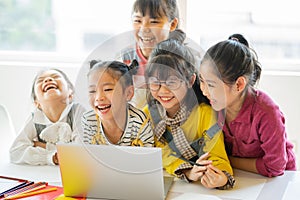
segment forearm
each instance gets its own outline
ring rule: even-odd
[[[11,162],[18,164],[41,165],[52,165],[54,164],[52,160],[53,160],[53,156],[55,152],[46,150],[46,149],[38,147],[29,146],[29,147],[17,149],[14,149],[14,150],[10,152],[10,156]]]
[[[232,167],[234,168],[243,170],[255,173],[258,173],[258,171],[256,167],[256,158],[245,158],[235,157],[229,156],[229,159]]]

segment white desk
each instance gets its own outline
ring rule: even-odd
[[[291,199],[284,195],[288,185],[294,183],[300,183],[300,171],[293,172],[287,170],[283,176],[272,178],[267,178],[259,175],[238,170],[235,170],[236,185],[234,189],[230,190],[225,190],[207,189],[196,183],[186,183],[180,180],[176,179],[171,188],[167,199],[171,200],[185,193],[198,193],[211,195],[215,195],[222,199],[227,200],[247,199],[251,200],[255,199],[264,200],[269,199],[276,200],[276,199],[280,200],[286,197],[286,199]],[[36,181],[45,181],[57,186],[61,186],[61,181],[59,167],[57,166],[39,166],[17,165],[6,162],[0,164],[0,175],[10,176]],[[297,187],[289,187],[289,197],[295,196],[294,198],[300,195],[300,191],[295,188]]]

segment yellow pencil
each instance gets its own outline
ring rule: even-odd
[[[55,187],[52,188],[44,189],[36,191],[26,193],[13,195],[14,196],[9,196],[4,199],[8,199],[6,200],[10,199],[14,199],[21,198],[29,196],[31,196],[35,195],[49,192],[57,190],[57,188]]]
[[[48,184],[45,184],[37,187],[31,188],[33,189],[26,190],[22,192],[12,195],[11,195],[6,196],[5,194],[5,197],[16,196],[14,195],[19,195],[32,192],[46,187]]]

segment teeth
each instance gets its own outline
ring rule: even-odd
[[[107,109],[111,107],[112,106],[108,105],[106,106],[96,106],[99,110],[103,110]]]
[[[57,89],[57,86],[53,84],[50,84],[45,86],[43,91],[45,92],[49,90],[50,89]]]
[[[144,41],[151,41],[153,39],[151,38],[143,38]]]
[[[160,98],[164,101],[168,101],[172,99],[172,97],[162,97]]]
[[[149,42],[154,40],[154,38],[152,37],[141,37],[142,40],[146,42]]]

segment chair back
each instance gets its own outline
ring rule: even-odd
[[[9,114],[4,106],[0,104],[0,160],[3,161],[9,161],[9,149],[16,136],[16,135],[11,119]]]

